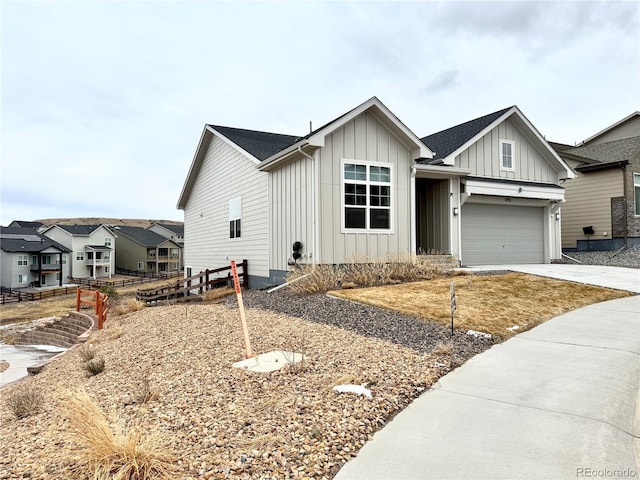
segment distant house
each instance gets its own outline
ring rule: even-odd
[[[28,228],[38,230],[44,227],[46,227],[42,222],[32,221],[27,221],[13,220],[8,226],[8,227],[15,228]]]
[[[22,288],[32,286],[40,287],[57,285],[62,286],[69,274],[69,257],[70,249],[59,243],[39,233],[34,228],[10,227],[0,227],[0,286],[7,288]]]
[[[182,224],[179,225],[175,224],[163,223],[157,222],[152,224],[148,229],[182,246],[184,243],[184,225]]]
[[[464,265],[547,262],[560,256],[559,208],[565,194],[560,181],[575,175],[515,105],[420,139],[378,99],[374,97],[309,134],[300,136],[278,134],[206,124],[178,201],[185,214],[185,273],[227,264],[228,258],[247,259],[252,286],[258,287],[282,281],[290,265],[294,241],[302,243],[301,262],[339,264],[351,259],[433,251],[452,255]]]
[[[119,226],[114,229],[117,234],[116,247],[118,253],[116,266],[119,271],[124,270],[144,272],[161,273],[175,272],[179,271],[182,263],[182,248],[179,244],[160,235],[149,229],[145,229],[141,227]]]
[[[43,234],[70,249],[72,253],[70,275],[75,278],[94,278],[111,277],[115,267],[115,244],[116,236],[108,226],[97,225],[54,225],[44,230]]]
[[[560,156],[576,171],[576,178],[570,180],[565,183],[565,202],[562,207],[562,246],[565,251],[606,250],[614,250],[626,246],[640,245],[640,111],[634,113],[613,124],[576,146],[553,143]]]

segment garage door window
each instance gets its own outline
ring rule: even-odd
[[[376,231],[374,232],[391,231],[391,204],[392,166],[387,164],[357,163],[350,161],[343,161],[342,203],[343,219],[342,225],[343,230]]]
[[[500,140],[501,170],[511,171],[515,171],[514,164],[514,142],[509,140]]]

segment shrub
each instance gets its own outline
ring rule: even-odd
[[[119,316],[124,315],[128,313],[138,311],[146,307],[146,303],[138,300],[134,298],[127,298],[126,300],[118,302],[113,308],[110,308],[110,312],[112,312],[114,316]]]
[[[216,301],[232,294],[236,291],[233,288],[226,286],[219,288],[214,288],[210,290],[205,291],[201,296],[203,301],[208,302]]]
[[[136,403],[142,404],[147,403],[158,398],[159,394],[156,390],[152,389],[148,369],[142,372],[137,385],[137,389],[134,395],[134,399]]]
[[[105,370],[105,361],[103,357],[98,357],[88,361],[83,365],[83,369],[91,376],[95,376]]]
[[[97,354],[97,350],[93,346],[93,344],[85,344],[78,348],[77,352],[81,359],[86,362],[93,360]]]
[[[143,434],[139,426],[134,425],[127,430],[123,419],[112,413],[112,422],[85,392],[75,392],[63,406],[65,415],[68,420],[68,430],[65,435],[75,446],[70,452],[73,457],[71,462],[76,473],[84,478],[135,480],[145,480],[157,478],[171,478],[175,456],[162,441],[162,436],[153,430]]]
[[[30,386],[28,386],[13,392],[7,396],[6,401],[7,406],[17,419],[21,419],[38,413],[43,403],[44,398],[40,391]]]
[[[302,294],[324,293],[330,290],[337,289],[342,281],[344,270],[340,267],[323,264],[318,265],[304,265],[289,274],[286,279],[290,284],[289,288],[293,293]]]
[[[112,302],[116,302],[118,299],[119,295],[115,286],[111,284],[106,284],[98,288],[100,292],[109,296],[109,300]]]

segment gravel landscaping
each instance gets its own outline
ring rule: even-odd
[[[608,251],[578,252],[571,252],[567,253],[568,256],[584,264],[591,265],[597,265],[614,266],[636,268],[640,268],[640,245],[635,247],[624,249],[617,253]],[[564,257],[561,261],[555,263],[573,264],[577,263]]]
[[[77,346],[48,365],[40,374],[0,390],[0,479],[26,478],[49,479],[71,478],[78,445],[68,437],[69,423],[62,409],[75,389],[82,388],[113,421],[120,419],[129,429],[160,433],[176,457],[171,478],[330,478],[389,420],[443,375],[492,344],[488,341],[458,333],[452,339],[447,328],[425,321],[320,295],[296,298],[282,291],[271,294],[251,291],[244,295],[252,345],[257,353],[280,349],[305,353],[305,361],[266,375],[230,368],[233,363],[244,358],[238,311],[231,298],[225,304],[195,304],[146,308],[119,320],[110,320],[105,329],[89,339],[105,362],[104,372],[88,377]],[[17,420],[6,404],[8,398],[27,388],[37,388],[44,398],[39,413]],[[343,383],[366,384],[373,394],[371,399],[351,393],[337,393],[332,387]],[[140,390],[146,377],[154,399],[143,404]]]

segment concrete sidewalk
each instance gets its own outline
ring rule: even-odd
[[[338,474],[335,479],[549,479],[602,478],[640,478],[639,457],[633,446],[640,452],[640,403],[638,397],[640,374],[640,297],[635,296],[592,305],[555,318],[490,349],[441,379],[432,389],[417,399],[374,436]]]

